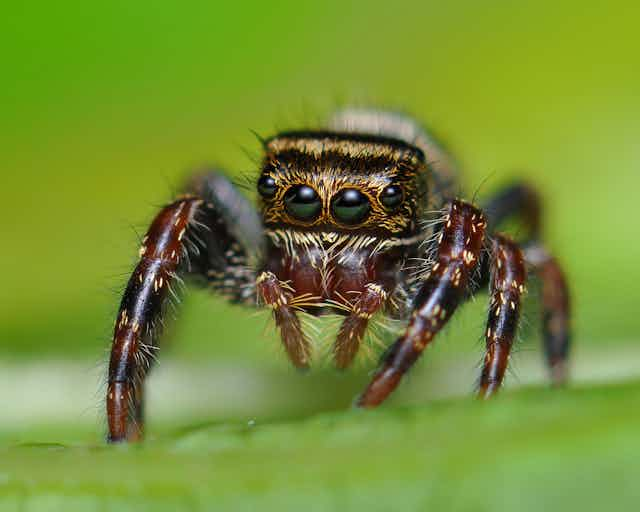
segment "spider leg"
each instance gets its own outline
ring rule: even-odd
[[[367,328],[370,319],[384,304],[388,297],[388,293],[380,284],[374,283],[369,283],[354,303],[351,311],[347,317],[342,323],[333,347],[333,353],[336,366],[340,369],[345,369],[351,364],[359,348]]]
[[[482,212],[470,204],[456,200],[451,203],[440,235],[436,260],[422,285],[414,302],[414,309],[404,335],[391,346],[367,388],[357,401],[357,405],[363,407],[374,407],[383,402],[399,383],[402,377],[415,362],[435,336],[445,325],[461,302],[465,300],[471,277],[480,259],[484,241],[486,222]]]
[[[543,343],[547,366],[553,383],[557,385],[565,383],[567,378],[571,337],[570,320],[570,297],[569,288],[561,266],[545,247],[541,241],[541,202],[536,191],[528,185],[517,184],[502,191],[486,204],[484,209],[487,215],[490,227],[494,229],[508,218],[517,215],[524,219],[529,232],[526,239],[523,243],[525,259],[542,283],[542,322]]]
[[[528,231],[527,239],[536,239],[540,238],[541,230],[541,202],[538,193],[534,188],[527,184],[517,183],[502,190],[483,205],[483,211],[485,212],[490,230],[494,230],[506,219],[516,215],[522,218]]]
[[[196,192],[181,197],[164,207],[156,216],[146,234],[139,252],[140,258],[124,291],[115,326],[109,367],[106,406],[110,442],[141,439],[143,432],[143,420],[144,380],[153,361],[166,305],[170,302],[173,290],[182,280],[181,275],[195,277],[202,283],[210,283],[213,288],[226,294],[228,299],[234,302],[251,302],[254,293],[250,288],[255,281],[253,273],[247,269],[248,252],[243,245],[250,237],[253,229],[250,212],[245,214],[245,224],[231,224],[228,211],[235,209],[251,208],[237,191],[220,194],[218,189],[212,189],[210,184],[230,183],[223,177],[213,173],[193,181],[191,189]]]
[[[291,362],[299,369],[308,369],[311,356],[311,343],[302,328],[300,320],[292,304],[293,294],[288,287],[277,278],[272,272],[264,271],[256,279],[257,295],[262,302],[272,308],[276,325],[279,330],[284,347]]]
[[[491,299],[485,336],[486,340],[486,352],[479,387],[479,396],[487,398],[498,390],[503,380],[507,366],[511,349],[515,338],[521,311],[521,298],[525,291],[526,277],[526,268],[523,253],[516,243],[504,236],[498,234],[493,237],[491,243],[490,271],[491,275],[490,290]]]
[[[538,275],[542,283],[542,320],[543,342],[547,366],[549,370],[552,383],[556,385],[561,385],[565,383],[568,377],[568,359],[570,347],[570,298],[567,283],[562,269],[554,257],[549,254],[544,247],[536,243],[532,243],[527,246],[524,251],[526,261]]]

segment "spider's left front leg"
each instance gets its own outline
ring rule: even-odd
[[[415,362],[450,318],[460,303],[465,300],[470,285],[471,277],[478,265],[483,248],[486,225],[486,221],[482,212],[470,204],[456,200],[450,204],[439,239],[437,256],[429,274],[423,283],[414,301],[414,309],[404,335],[391,346],[369,385],[358,400],[357,405],[363,407],[374,407],[383,402],[399,383],[402,377]]]

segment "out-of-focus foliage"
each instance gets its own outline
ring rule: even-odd
[[[113,310],[135,254],[136,239],[157,206],[172,196],[188,169],[208,163],[221,163],[240,179],[255,172],[256,162],[244,153],[259,154],[259,145],[250,130],[266,135],[280,128],[314,125],[335,106],[352,102],[398,107],[429,123],[452,147],[465,168],[464,185],[469,193],[487,194],[519,175],[535,183],[545,195],[548,242],[565,264],[574,287],[577,337],[581,344],[631,339],[638,330],[634,310],[640,299],[640,240],[636,235],[640,116],[636,26],[638,7],[632,1],[593,5],[577,2],[344,2],[330,1],[315,5],[307,2],[175,4],[171,2],[51,3],[6,5],[0,23],[3,53],[0,126],[3,247],[0,256],[3,271],[0,335],[2,355],[95,356],[108,344]],[[187,300],[176,353],[245,358],[256,352],[250,341],[260,334],[264,324],[201,294]]]

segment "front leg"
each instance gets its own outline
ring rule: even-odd
[[[255,302],[254,288],[255,275],[248,267],[250,250],[260,250],[260,240],[256,238],[260,226],[259,219],[249,204],[222,175],[212,173],[195,179],[190,188],[193,192],[165,206],[155,218],[147,232],[139,252],[140,258],[126,287],[116,320],[109,367],[106,406],[110,442],[132,441],[142,438],[143,427],[144,380],[155,357],[165,308],[182,276],[196,277],[199,281],[226,295],[233,302]],[[247,243],[253,243],[255,247],[248,247]]]
[[[142,438],[142,408],[143,404],[142,385],[156,346],[155,339],[164,304],[175,281],[178,268],[187,255],[185,237],[192,228],[196,214],[202,206],[203,201],[193,195],[178,200],[165,207],[156,217],[143,240],[140,250],[140,260],[129,281],[121,303],[115,327],[108,375],[107,410],[109,441],[136,440]]]
[[[415,362],[423,351],[447,322],[458,306],[465,298],[470,282],[471,277],[480,259],[485,235],[486,223],[483,213],[470,204],[458,200],[451,202],[439,240],[436,259],[427,278],[422,285],[415,300],[414,309],[405,334],[393,344],[369,385],[358,400],[357,405],[363,407],[374,407],[383,402],[399,383],[402,377]]]

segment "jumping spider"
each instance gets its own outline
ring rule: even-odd
[[[259,303],[270,307],[288,357],[296,367],[305,368],[310,364],[311,342],[301,325],[297,310],[320,316],[331,311],[345,316],[332,349],[337,367],[349,367],[362,341],[370,318],[378,311],[407,323],[404,334],[387,349],[374,376],[356,403],[361,407],[373,407],[383,402],[460,305],[477,289],[488,286],[491,299],[486,330],[486,352],[478,388],[480,397],[488,397],[501,386],[518,325],[527,278],[527,267],[538,274],[542,287],[542,320],[546,358],[553,382],[564,382],[569,344],[569,298],[562,270],[540,242],[540,211],[538,197],[528,186],[518,185],[506,189],[481,209],[456,197],[456,170],[449,156],[415,122],[397,114],[349,108],[335,114],[324,130],[285,132],[263,141],[265,155],[256,188],[261,198],[260,215],[221,172],[213,171],[196,176],[188,185],[186,194],[164,207],[153,220],[140,249],[140,259],[126,287],[116,321],[108,377],[107,406],[109,441],[140,440],[143,426],[143,383],[157,346],[162,312],[181,276],[191,276],[234,302],[254,306]],[[521,244],[493,230],[509,217],[520,217],[528,231]]]

